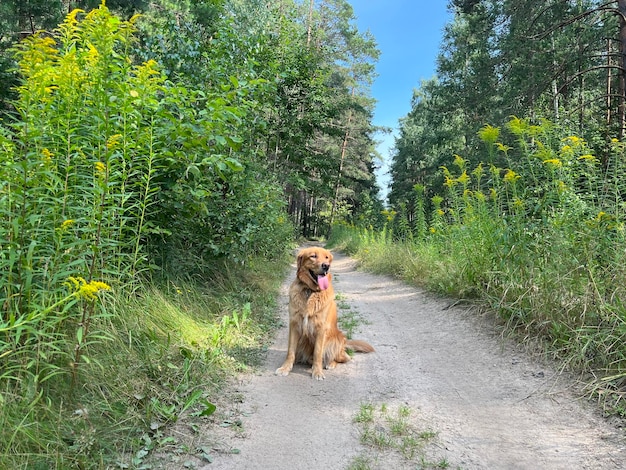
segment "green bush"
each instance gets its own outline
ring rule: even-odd
[[[626,382],[626,310],[622,301],[626,296],[625,207],[623,203],[626,177],[624,170],[624,144],[612,141],[611,160],[603,164],[594,157],[594,152],[584,140],[575,136],[559,137],[560,129],[545,121],[533,126],[526,120],[512,118],[505,128],[513,141],[511,147],[498,141],[504,132],[489,125],[479,133],[492,152],[502,152],[508,168],[482,164],[470,169],[462,157],[456,155],[453,169],[442,168],[447,195],[432,198],[434,210],[429,219],[429,234],[426,238],[402,237],[404,241],[395,242],[388,232],[370,233],[344,226],[335,231],[332,241],[339,246],[348,246],[372,269],[391,273],[445,294],[473,300],[498,312],[511,328],[522,331],[525,337],[540,337],[549,350],[576,370],[591,371],[602,380],[597,385],[618,391]],[[401,226],[390,217],[389,227]]]

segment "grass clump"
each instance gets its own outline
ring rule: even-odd
[[[431,447],[436,436],[435,432],[429,430],[423,431],[418,430],[413,423],[412,411],[407,405],[402,405],[394,409],[385,404],[378,406],[371,403],[362,403],[353,420],[357,425],[359,430],[361,443],[368,448],[364,455],[359,455],[353,460],[348,468],[350,470],[368,470],[376,468],[391,468],[400,461],[402,465],[411,464],[421,469],[442,469],[449,468],[448,462],[444,459],[433,459]]]

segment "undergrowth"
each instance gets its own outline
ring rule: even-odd
[[[461,156],[456,156],[453,169],[442,168],[447,193],[415,205],[420,208],[431,207],[431,213],[416,217],[412,227],[400,213],[387,210],[388,224],[382,232],[339,224],[333,230],[330,245],[343,248],[359,258],[363,266],[375,272],[389,273],[439,293],[469,300],[496,312],[510,330],[520,333],[520,337],[542,345],[546,353],[559,360],[565,368],[590,374],[589,391],[602,400],[610,412],[624,414],[626,389],[626,260],[625,241],[626,213],[623,201],[625,193],[624,145],[616,140],[611,143],[612,155],[609,162],[599,162],[586,142],[577,136],[558,137],[558,130],[547,121],[533,126],[527,121],[513,117],[506,127],[515,148],[499,143],[500,129],[487,126],[480,134],[486,144],[501,152],[509,167],[481,163],[471,168]],[[416,199],[424,198],[424,187],[415,186]]]
[[[184,415],[190,415],[200,421],[207,418],[224,403],[221,393],[229,378],[237,372],[257,365],[264,354],[270,331],[277,326],[275,295],[287,264],[284,259],[274,264],[260,263],[253,265],[254,279],[241,268],[224,266],[212,272],[205,283],[171,280],[136,290],[132,297],[108,292],[101,300],[104,312],[93,320],[93,329],[99,331],[98,339],[87,346],[85,351],[89,358],[81,367],[74,383],[67,371],[51,377],[37,389],[15,386],[5,379],[1,396],[3,411],[0,417],[0,468],[139,468],[151,452],[172,443],[166,429]]]
[[[122,21],[102,5],[89,12],[74,9],[55,31],[29,35],[14,50],[20,81],[11,113],[0,122],[0,396],[0,468],[140,468],[148,454],[169,440],[164,430],[185,413],[204,420],[220,406],[220,390],[228,376],[259,361],[267,332],[274,326],[274,298],[286,261],[276,254],[291,241],[293,228],[285,216],[279,187],[244,167],[248,154],[242,150],[238,124],[249,108],[238,97],[244,94],[243,84],[224,76],[229,84],[219,94],[190,89],[167,79],[160,65],[151,59],[139,65],[133,61],[137,15]]]

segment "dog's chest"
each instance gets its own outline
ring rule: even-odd
[[[290,307],[292,318],[292,324],[296,324],[300,334],[307,337],[314,338],[325,319],[326,311],[324,307],[327,301],[325,297],[324,293],[309,292],[299,292],[291,298]]]
[[[310,315],[304,315],[301,324],[301,335],[313,338],[316,336],[317,326],[316,318]]]

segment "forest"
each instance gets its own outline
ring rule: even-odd
[[[146,468],[151,452],[173,442],[166,429],[185,414],[209,421],[219,407],[227,377],[257,364],[276,325],[275,294],[297,239],[325,240],[359,257],[368,252],[369,267],[495,312],[507,328],[575,371],[589,374],[589,394],[606,398],[607,412],[623,414],[626,389],[625,227],[626,1],[566,0],[449,0],[452,19],[443,32],[435,78],[417,84],[409,115],[402,117],[390,165],[389,201],[381,200],[374,172],[381,164],[376,138],[384,130],[374,125],[371,89],[380,52],[373,36],[356,28],[354,12],[348,0],[107,0],[4,0],[0,5],[0,327],[0,468]]]

